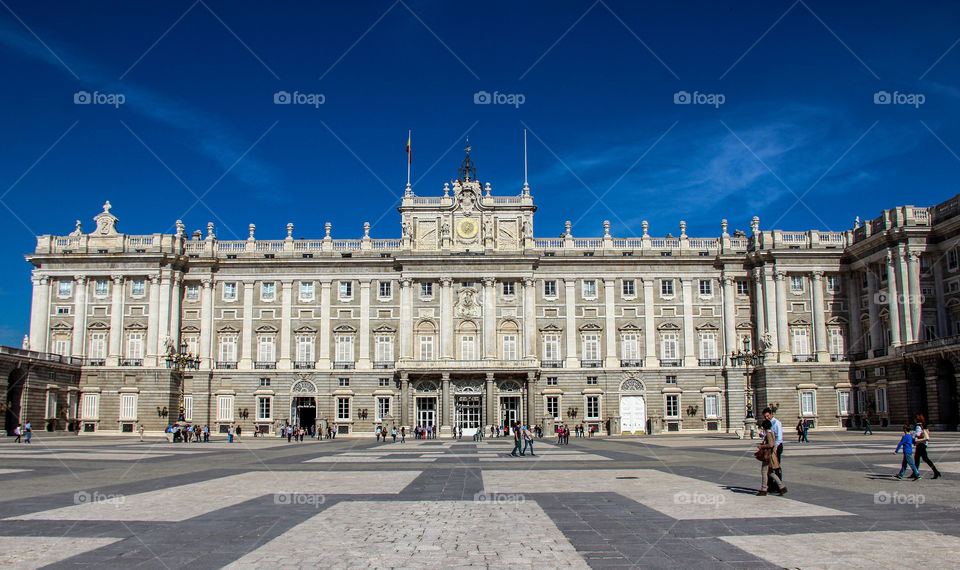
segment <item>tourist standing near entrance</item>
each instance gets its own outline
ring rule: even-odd
[[[941,475],[936,466],[928,456],[927,450],[927,446],[930,439],[930,433],[925,424],[925,419],[923,415],[919,414],[915,417],[916,426],[914,432],[914,439],[916,446],[914,461],[915,465],[919,468],[921,459],[933,470],[933,479],[939,479]]]
[[[513,431],[514,447],[510,455],[516,457],[523,454],[521,447],[521,435],[519,425],[515,424],[513,427]]]

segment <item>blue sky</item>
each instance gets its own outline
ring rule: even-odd
[[[125,234],[169,232],[178,218],[192,231],[214,221],[219,239],[245,238],[252,222],[260,239],[280,239],[291,221],[297,238],[322,236],[324,222],[332,222],[334,238],[359,237],[367,220],[375,237],[398,237],[397,204],[405,183],[407,130],[413,130],[415,192],[436,195],[456,173],[468,135],[481,180],[492,182],[495,194],[518,194],[523,181],[522,130],[529,130],[529,179],[537,205],[535,235],[556,236],[571,219],[575,236],[601,235],[603,220],[611,219],[614,236],[638,235],[646,219],[653,235],[677,234],[684,219],[692,236],[717,236],[721,219],[744,231],[755,214],[763,228],[841,230],[899,204],[930,205],[954,196],[960,167],[959,91],[960,6],[949,2],[843,2],[778,0],[659,3],[618,0],[478,3],[413,0],[377,2],[60,2],[4,0],[0,2],[0,208],[4,279],[0,285],[0,343],[18,346],[29,325],[30,267],[21,257],[35,248],[35,234],[67,234],[78,217],[90,232],[93,217],[108,198]],[[274,104],[277,91],[323,94],[322,105]],[[74,104],[77,91],[123,96],[123,105]],[[479,91],[522,96],[522,104],[474,104]],[[680,91],[715,104],[675,104]],[[900,94],[892,104],[875,104],[875,93]]]

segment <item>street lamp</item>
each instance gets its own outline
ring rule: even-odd
[[[181,343],[178,348],[171,344],[166,355],[167,366],[173,370],[178,380],[179,388],[179,401],[178,406],[179,412],[178,419],[178,423],[185,421],[184,388],[184,370],[189,369],[197,369],[200,363],[200,359],[198,355],[188,352],[186,343]]]
[[[731,352],[730,359],[731,365],[736,368],[743,365],[745,370],[746,396],[746,416],[744,422],[744,433],[746,433],[748,426],[752,434],[752,420],[754,419],[753,408],[753,404],[750,369],[763,365],[765,356],[766,344],[761,341],[758,348],[752,350],[749,341],[745,341],[743,349],[738,351]]]

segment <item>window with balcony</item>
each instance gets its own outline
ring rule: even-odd
[[[91,333],[90,336],[88,351],[88,365],[104,365],[104,361],[106,356],[106,333],[99,332],[95,333]]]
[[[335,368],[354,368],[354,337],[351,335],[336,335],[335,340]]]
[[[547,367],[559,367],[563,364],[560,354],[560,334],[549,333],[543,335],[543,353],[542,366]]]
[[[471,334],[461,335],[460,343],[461,355],[461,360],[472,360],[476,359],[475,340],[475,336]]]
[[[720,364],[718,354],[716,333],[712,332],[702,332],[700,339],[700,366],[717,366]]]
[[[812,358],[809,341],[809,331],[805,328],[795,327],[792,330],[794,360],[798,362],[805,362],[811,360]]]
[[[237,337],[234,335],[228,335],[220,338],[219,349],[219,356],[217,364],[217,368],[236,368],[237,356]]]
[[[517,353],[517,334],[504,334],[502,337],[502,360],[515,360],[518,358]]]
[[[275,337],[271,335],[262,335],[258,337],[258,344],[257,359],[255,367],[259,369],[271,369],[276,367]]]
[[[142,365],[143,353],[143,332],[132,332],[128,334],[127,340],[126,361],[124,364],[130,366],[135,366]]]
[[[582,338],[582,357],[581,364],[585,367],[600,367],[599,344],[599,334],[584,334]]]
[[[621,367],[639,367],[641,364],[639,350],[639,335],[636,333],[624,333],[621,338]]]
[[[828,340],[829,352],[833,361],[843,360],[845,350],[843,333],[841,329],[836,327],[828,329]]]
[[[393,337],[389,335],[377,335],[375,338],[375,360],[374,364],[375,368],[388,368],[392,367],[394,362],[393,349]]]
[[[662,366],[679,366],[678,337],[676,333],[663,333],[661,336],[661,354],[660,358]]]
[[[313,369],[315,365],[314,337],[309,335],[298,335],[296,338],[296,353],[295,368],[300,369]]]
[[[419,340],[419,354],[420,360],[434,360],[434,335],[420,335]]]

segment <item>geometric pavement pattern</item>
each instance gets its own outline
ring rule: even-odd
[[[336,568],[371,567],[572,567],[675,568],[890,567],[909,560],[911,565],[945,567],[960,566],[960,434],[936,433],[929,452],[945,476],[933,482],[925,465],[920,482],[894,480],[900,457],[892,455],[898,434],[816,433],[811,444],[785,443],[783,466],[788,495],[756,497],[760,476],[752,442],[721,435],[574,439],[563,447],[546,438],[535,442],[536,457],[512,458],[510,439],[409,441],[385,444],[359,438],[289,443],[277,438],[195,444],[94,437],[36,436],[30,446],[0,442],[0,567],[232,567],[319,566]]]

